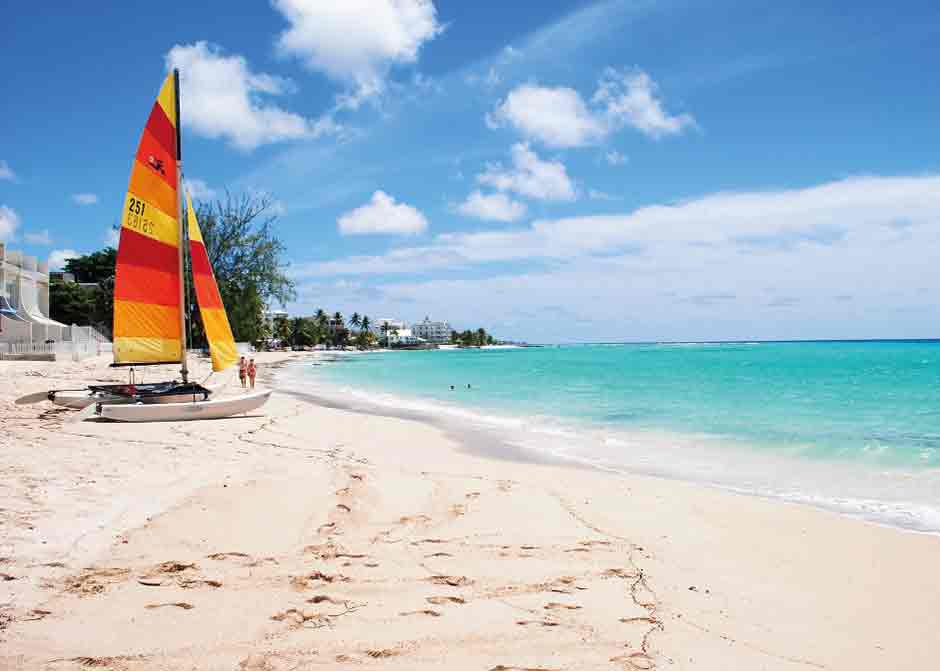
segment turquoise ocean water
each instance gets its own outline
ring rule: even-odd
[[[633,471],[705,482],[736,491],[809,503],[878,521],[924,531],[940,531],[940,342],[882,342],[600,345],[328,355],[294,370],[306,384],[345,395],[356,394],[381,404],[488,427],[518,447],[611,470]]]

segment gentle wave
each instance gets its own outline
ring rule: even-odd
[[[888,444],[869,444],[857,451],[872,458],[873,462],[811,458],[817,447],[811,442],[792,441],[785,449],[767,449],[736,437],[665,429],[633,429],[622,427],[622,412],[607,412],[608,424],[543,413],[502,411],[466,405],[469,394],[454,393],[452,399],[429,398],[342,382],[343,376],[322,375],[323,369],[306,364],[289,367],[286,372],[292,383],[325,397],[343,401],[353,400],[363,406],[491,431],[505,444],[532,454],[617,473],[632,473],[694,481],[738,493],[809,505],[874,522],[921,532],[940,532],[940,468],[877,467],[877,458],[892,449]],[[903,437],[922,446],[929,462],[936,445],[936,436],[915,434]],[[340,370],[350,364],[350,358],[322,356],[317,363]],[[876,442],[898,437],[896,432],[882,433],[872,439]]]

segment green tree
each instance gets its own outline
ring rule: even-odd
[[[273,325],[273,337],[278,340],[282,346],[289,343],[291,339],[291,326],[289,320],[284,317],[275,317]]]
[[[68,259],[64,265],[64,271],[74,275],[76,282],[85,283],[100,282],[114,276],[115,272],[117,250],[113,247],[106,247],[105,249],[81,256]]]
[[[263,339],[265,327],[264,313],[266,306],[276,303],[283,305],[296,298],[294,282],[286,275],[287,265],[283,258],[286,248],[273,231],[278,216],[273,212],[274,202],[269,196],[253,194],[233,195],[227,192],[225,199],[210,203],[199,203],[197,215],[206,249],[235,338],[239,341],[257,342]],[[201,324],[197,324],[193,330],[201,335]]]
[[[362,316],[360,323],[360,329],[356,339],[356,346],[360,349],[366,349],[371,346],[374,337],[370,330],[371,321],[368,316]]]
[[[481,327],[477,330],[476,337],[476,343],[478,346],[482,346],[486,344],[486,333],[485,329]]]
[[[355,311],[349,321],[349,324],[353,327],[358,329],[361,325],[361,320],[360,315]]]
[[[85,287],[73,282],[53,281],[50,285],[50,318],[65,324],[89,325],[95,310],[97,288]]]

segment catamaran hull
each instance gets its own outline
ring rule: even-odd
[[[224,418],[253,411],[264,405],[271,395],[271,390],[231,397],[204,401],[150,404],[139,403],[129,404],[101,404],[96,411],[97,416],[106,419],[125,422],[144,422],[181,421]]]
[[[149,404],[161,404],[193,402],[193,396],[191,392],[176,394],[149,395],[136,399],[130,396],[82,390],[69,392],[50,392],[49,399],[56,406],[77,410],[81,410],[95,403],[112,404],[127,404],[139,401]],[[209,395],[213,390],[207,390],[205,396]]]

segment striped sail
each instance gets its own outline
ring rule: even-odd
[[[194,287],[207,340],[209,344],[213,370],[221,371],[235,363],[239,357],[226,313],[218,288],[190,196],[187,189],[186,198],[189,245]]]
[[[177,136],[178,115],[174,75],[170,74],[165,80],[145,126],[134,162],[123,210],[117,258],[114,297],[114,359],[116,364],[174,362],[182,359],[179,245],[180,239],[177,164],[178,141]]]

